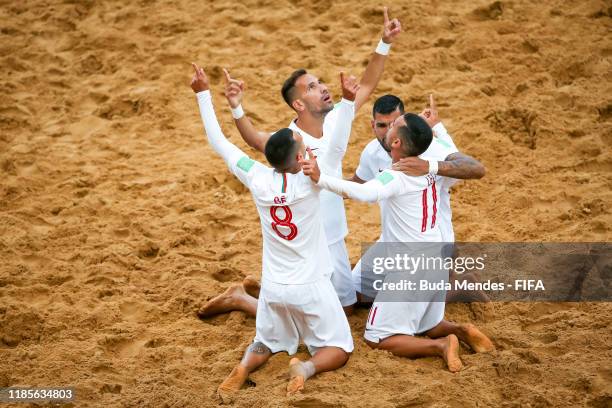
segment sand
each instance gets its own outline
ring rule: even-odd
[[[78,396],[74,406],[215,407],[215,390],[254,335],[255,320],[237,312],[202,321],[194,314],[202,303],[250,273],[260,274],[261,235],[257,214],[248,192],[234,179],[206,143],[190,82],[192,60],[202,64],[211,78],[221,122],[231,139],[244,148],[221,96],[223,66],[248,83],[244,107],[259,128],[270,131],[287,124],[293,115],[280,98],[281,81],[295,68],[304,67],[326,79],[335,98],[339,96],[338,70],[360,74],[380,35],[382,15],[380,2],[259,0],[243,2],[217,1],[47,1],[3,1],[0,7],[0,315],[0,386],[76,386]],[[610,241],[612,166],[611,3],[607,1],[488,1],[460,2],[432,0],[390,4],[390,16],[400,18],[405,31],[394,47],[375,97],[391,91],[403,97],[409,111],[421,111],[430,92],[436,92],[441,117],[461,150],[480,159],[488,167],[485,179],[459,184],[453,191],[455,230],[460,241]],[[455,375],[445,371],[441,359],[408,360],[368,348],[362,338],[366,309],[350,318],[357,349],[346,367],[311,379],[303,395],[287,399],[284,395],[289,357],[280,354],[256,374],[234,403],[239,407],[580,406],[609,407],[612,403],[611,304],[497,303],[491,306],[454,304],[447,308],[448,319],[474,322],[492,337],[499,351],[491,356],[460,350],[467,369]],[[350,258],[357,261],[361,242],[375,239],[379,232],[378,207],[347,202]],[[355,170],[361,150],[372,137],[369,127],[371,100],[357,117],[344,167],[347,177]]]

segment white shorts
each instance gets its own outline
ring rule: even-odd
[[[319,348],[332,346],[341,348],[347,352],[353,352],[353,340],[348,322],[334,289],[329,279],[324,278],[314,283],[295,285],[285,285],[263,281],[258,302],[256,321],[256,335],[254,341],[264,343],[273,353],[284,351],[291,355],[296,353],[300,340],[306,344],[311,355],[314,355]]]
[[[444,319],[445,302],[374,302],[369,313],[364,336],[366,340],[377,343],[386,338],[396,334],[413,335],[424,333],[438,325]]]
[[[351,277],[351,269],[347,250],[344,239],[342,239],[332,244],[328,245],[333,267],[333,273],[331,277],[331,281],[342,306],[344,307],[352,305],[356,303],[357,299],[354,286]]]

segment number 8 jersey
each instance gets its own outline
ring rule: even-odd
[[[262,280],[282,284],[303,284],[316,282],[322,278],[331,276],[333,270],[322,219],[319,196],[321,189],[302,173],[281,173],[250,158],[241,150],[226,139],[221,130],[214,112],[210,92],[204,91],[197,94],[200,111],[209,142],[213,148],[222,156],[231,172],[250,190],[258,210],[263,238]],[[339,105],[337,124],[327,152],[323,157],[319,157],[319,164],[322,171],[327,171],[340,160],[346,149],[354,115],[353,103],[343,99]]]
[[[330,276],[333,271],[320,212],[319,187],[313,184],[310,179],[301,172],[296,174],[281,173],[260,163],[243,156],[232,171],[250,190],[256,204],[260,219],[263,241],[262,278],[272,282],[284,284],[299,284],[315,282],[325,276]]]

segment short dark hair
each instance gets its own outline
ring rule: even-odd
[[[284,128],[271,135],[265,146],[264,151],[266,158],[273,167],[279,170],[283,170],[289,167],[291,163],[293,154],[299,146],[293,136],[293,131],[288,128]]]
[[[404,114],[404,104],[399,97],[392,95],[388,94],[378,98],[374,103],[373,107],[372,116],[374,117],[376,113],[382,114],[386,115],[391,113],[398,109],[401,114]]]
[[[417,156],[425,152],[431,143],[433,138],[432,130],[424,119],[417,115],[412,113],[407,113],[403,115],[406,125],[398,127],[398,134],[403,141],[404,151],[408,156]]]
[[[282,96],[286,103],[293,109],[292,102],[296,99],[295,94],[295,85],[298,78],[308,73],[305,69],[296,69],[284,82],[281,90]]]

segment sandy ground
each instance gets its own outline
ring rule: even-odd
[[[379,2],[279,0],[234,1],[2,1],[0,10],[0,386],[77,386],[76,406],[215,407],[215,390],[253,337],[255,320],[237,312],[200,322],[194,314],[200,304],[250,273],[260,274],[261,235],[256,210],[248,194],[206,144],[189,80],[191,59],[203,64],[212,79],[219,113],[229,136],[243,148],[220,94],[222,66],[248,83],[244,107],[260,129],[271,130],[286,125],[293,115],[280,98],[280,84],[293,69],[303,66],[324,78],[338,98],[337,72],[341,69],[360,75],[380,36],[382,13]],[[489,172],[483,180],[459,184],[452,193],[457,239],[471,241],[610,241],[611,233],[612,53],[611,1],[485,1],[459,2],[434,0],[390,3],[392,17],[400,17],[405,31],[394,47],[376,97],[390,91],[403,97],[409,110],[420,112],[430,91],[437,95],[442,117],[460,149],[482,160]],[[345,368],[313,378],[302,397],[285,398],[287,355],[277,355],[257,374],[235,402],[238,407],[587,406],[612,406],[611,304],[525,304],[449,305],[446,317],[458,321],[473,321],[491,335],[499,349],[496,355],[476,355],[462,348],[466,369],[457,375],[446,372],[440,359],[407,360],[369,349],[361,339],[367,309],[350,318],[356,343],[355,353]],[[378,207],[347,202],[351,261],[359,259],[360,243],[378,237]],[[372,137],[369,127],[370,102],[358,115],[344,167],[346,175],[352,175],[361,150]]]

